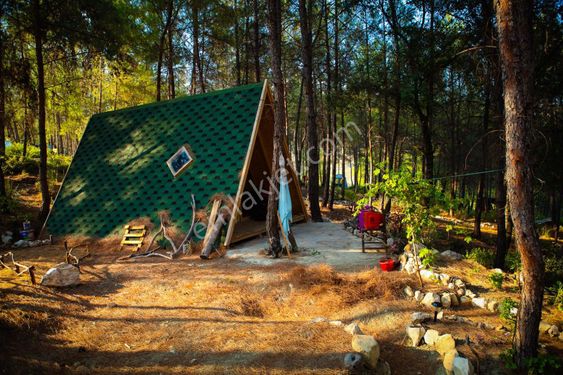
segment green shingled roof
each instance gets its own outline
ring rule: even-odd
[[[134,219],[148,216],[157,224],[157,213],[161,210],[168,210],[174,223],[186,232],[189,228],[191,219],[191,194],[195,195],[197,208],[205,206],[212,195],[219,192],[235,196],[239,183],[239,173],[243,166],[261,96],[263,82],[199,95],[191,96],[95,115],[90,120],[47,222],[47,230],[54,235],[76,234],[101,237],[122,232],[122,226]],[[196,161],[175,179],[165,162],[184,144],[190,145]]]

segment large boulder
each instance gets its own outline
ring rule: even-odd
[[[76,266],[69,264],[65,263],[61,263],[50,269],[44,275],[41,280],[41,285],[47,286],[58,287],[62,287],[75,285],[79,284],[80,280],[80,274],[79,270]]]
[[[420,342],[424,336],[424,335],[426,331],[424,327],[417,325],[410,325],[406,327],[406,332],[408,336],[411,340],[412,344],[413,347],[419,346]]]
[[[361,353],[364,358],[366,362],[371,368],[375,369],[380,355],[380,348],[378,343],[374,337],[369,335],[354,335],[352,339],[352,347],[354,351]]]
[[[439,336],[435,341],[434,345],[436,350],[439,354],[443,356],[444,355],[449,351],[455,349],[455,341],[451,334],[446,334]]]

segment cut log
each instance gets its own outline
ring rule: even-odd
[[[205,242],[201,253],[200,258],[205,260],[209,259],[211,253],[214,248],[216,241],[221,232],[221,230],[225,223],[224,214],[222,213],[217,216],[217,217],[210,231],[206,234],[207,242]]]

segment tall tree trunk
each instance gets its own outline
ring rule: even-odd
[[[319,155],[316,116],[313,87],[313,67],[312,34],[310,22],[311,18],[310,8],[312,3],[306,0],[299,0],[299,5],[300,25],[302,40],[302,54],[303,66],[302,71],[304,82],[304,91],[306,100],[307,116],[307,124],[308,150],[307,154],[308,172],[308,193],[311,217],[313,221],[322,221],[322,218],[319,205],[319,175],[318,171]]]
[[[200,52],[200,43],[199,41],[200,37],[199,26],[200,28],[199,12],[198,5],[194,2],[192,5],[192,21],[193,31],[192,36],[193,46],[193,50],[192,85],[192,94],[197,93],[197,82],[199,78],[200,92],[205,94],[205,85],[201,59]]]
[[[399,28],[396,10],[396,5],[394,0],[390,0],[389,5],[393,24],[392,25],[394,52],[394,71],[393,94],[395,98],[395,109],[393,127],[392,135],[388,158],[388,166],[389,170],[394,170],[395,151],[398,137],[401,106],[400,69],[399,33]]]
[[[5,43],[4,38],[4,34],[2,28],[0,28],[0,198],[6,197],[5,181],[3,171],[5,155],[5,131],[6,127],[5,104],[5,84],[4,77],[5,79],[4,68],[4,47]],[[4,19],[3,18],[3,10],[0,6],[0,20]],[[0,207],[0,211],[4,208]]]
[[[329,40],[329,9],[327,0],[323,1],[325,25],[325,58],[326,80],[327,87],[326,114],[327,133],[325,138],[328,140],[332,140],[332,111],[334,111],[334,103],[332,93],[332,87],[331,48]],[[323,187],[323,199],[322,206],[326,208],[330,200],[331,170],[332,162],[336,162],[332,157],[331,159],[335,145],[330,142],[325,142],[326,147],[325,154],[328,155],[325,175],[322,179],[326,181]]]
[[[300,94],[299,92],[297,111],[294,138],[294,149],[295,161],[297,172],[297,176],[300,181],[302,179],[301,172],[301,156],[302,150],[299,146],[301,142],[299,137],[300,131],[300,124],[302,107],[303,87],[303,78],[301,78],[300,85]]]
[[[337,99],[340,97],[341,89],[339,71],[340,64],[339,63],[340,52],[339,47],[339,4],[338,0],[335,0],[334,5],[333,32],[334,30],[334,83],[333,98]],[[328,208],[332,211],[333,210],[335,195],[336,175],[337,159],[336,155],[337,149],[337,122],[335,100],[333,99],[334,108],[331,113],[332,116],[331,121],[332,127],[331,138],[333,147],[332,152],[332,158],[333,162],[331,168],[331,176],[329,200]]]
[[[284,100],[285,94],[281,55],[282,57],[282,49],[281,45],[282,35],[281,0],[268,0],[268,17],[270,33],[270,50],[272,58],[272,67],[275,98],[274,107],[275,111],[274,116],[274,134],[273,149],[272,168],[273,180],[276,181],[279,175],[277,172],[279,169],[279,158],[281,150],[281,142],[282,138],[285,133],[285,113]],[[282,249],[280,241],[277,214],[277,205],[278,201],[277,192],[277,187],[270,186],[270,193],[268,197],[268,205],[266,225],[270,247],[270,251],[274,256],[278,257]]]
[[[483,117],[482,128],[481,151],[482,162],[481,163],[481,168],[482,172],[486,171],[487,163],[487,154],[488,148],[487,135],[490,112],[490,89],[489,78],[485,84],[485,99]],[[485,180],[486,174],[482,173],[479,176],[479,180],[476,204],[475,207],[475,215],[473,235],[477,238],[481,238],[481,222],[483,209],[485,205],[484,200]]]
[[[346,137],[345,132],[343,132],[342,137],[342,176],[341,195],[341,199],[343,200],[345,199],[345,195],[346,167]],[[341,109],[341,129],[345,129],[345,122],[344,111],[345,110]]]
[[[174,5],[173,0],[168,1],[167,9],[168,29],[167,34],[168,44],[168,63],[167,67],[168,73],[168,98],[171,99],[175,98],[175,87],[174,64],[174,47],[173,43],[174,35],[173,31],[174,29],[174,14],[173,16],[174,9]]]
[[[506,185],[504,179],[504,174],[505,160],[502,156],[499,161],[499,168],[500,170],[497,175],[496,198],[496,219],[497,229],[496,250],[494,267],[503,269],[505,265],[505,260],[508,249],[507,243],[506,222],[505,214],[506,204]]]
[[[260,53],[260,32],[259,9],[259,5],[258,0],[253,0],[253,13],[254,23],[253,27],[254,31],[254,47],[253,45],[254,58],[255,78],[257,82],[261,81]]]
[[[156,76],[156,101],[160,101],[161,99],[162,76],[162,67],[163,63],[164,53],[166,34],[166,27],[162,32],[159,40],[158,51],[157,69]]]
[[[536,357],[538,347],[539,325],[541,318],[544,277],[544,262],[538,239],[534,229],[533,194],[533,175],[530,163],[531,155],[530,150],[532,134],[533,98],[533,74],[532,23],[533,5],[531,0],[497,0],[496,5],[497,24],[499,36],[499,47],[503,74],[506,151],[506,178],[507,190],[517,248],[521,256],[523,281],[520,304],[518,311],[515,345],[517,363],[524,368],[526,358]]]
[[[241,73],[240,42],[239,19],[238,3],[237,0],[234,0],[235,23],[234,26],[235,50],[235,60],[236,82],[236,86],[241,85]]]
[[[33,0],[33,24],[37,72],[38,113],[38,128],[40,152],[39,176],[42,202],[38,222],[37,233],[38,233],[47,217],[50,207],[50,198],[47,177],[47,151],[46,128],[45,86],[44,79],[43,42],[43,32],[40,0]]]

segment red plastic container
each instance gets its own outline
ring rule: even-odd
[[[379,230],[384,222],[384,215],[378,212],[370,210],[363,210],[360,214],[360,229],[367,230]]]
[[[395,261],[392,259],[383,259],[379,261],[379,262],[381,270],[385,272],[388,272],[393,270],[395,266]]]

